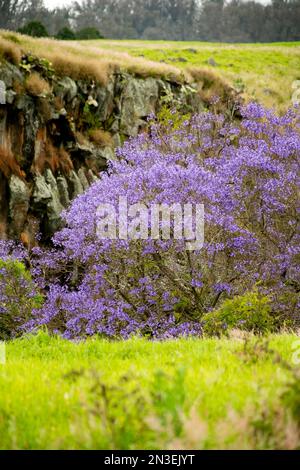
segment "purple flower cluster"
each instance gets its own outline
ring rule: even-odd
[[[110,337],[127,337],[134,333],[159,338],[201,333],[201,319],[205,313],[217,307],[226,297],[242,293],[256,286],[272,297],[274,313],[299,322],[300,260],[300,206],[299,202],[300,172],[300,120],[296,110],[291,110],[281,118],[255,103],[243,109],[241,122],[228,122],[225,118],[208,112],[193,116],[182,124],[180,129],[153,124],[149,135],[144,134],[126,143],[118,152],[118,159],[111,164],[109,170],[83,194],[79,196],[65,214],[66,227],[54,236],[54,250],[42,254],[36,253],[33,273],[39,280],[40,286],[48,292],[47,301],[28,324],[28,328],[44,325],[71,338],[98,334]],[[100,240],[96,233],[98,206],[103,203],[111,203],[117,208],[120,195],[127,198],[128,203],[205,204],[205,242],[202,250],[190,252],[180,240]]]

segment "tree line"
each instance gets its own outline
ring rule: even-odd
[[[90,39],[101,37],[121,39],[178,40],[192,40],[234,42],[253,42],[300,41],[300,0],[271,0],[269,4],[264,5],[255,1],[231,0],[90,0],[75,1],[69,8],[63,7],[51,10],[45,6],[43,0],[0,0],[0,28],[15,30],[20,30],[28,34],[56,36],[62,39]],[[44,29],[42,34],[37,34],[35,28],[27,29],[32,22],[39,23]]]

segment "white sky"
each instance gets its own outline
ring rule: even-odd
[[[67,6],[73,3],[74,3],[75,0],[44,0],[46,7],[50,8],[54,8],[60,6]],[[264,4],[269,3],[270,0],[256,0],[257,2],[262,3]],[[79,0],[79,2],[80,4],[80,0]]]
[[[67,6],[73,3],[74,3],[75,0],[44,0],[44,3],[47,8],[53,8],[61,6]]]

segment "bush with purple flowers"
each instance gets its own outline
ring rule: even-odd
[[[125,144],[118,152],[118,159],[111,164],[109,170],[83,194],[79,196],[65,214],[66,227],[54,236],[54,249],[42,255],[36,252],[33,274],[47,293],[47,300],[42,310],[35,313],[27,328],[47,325],[50,331],[61,332],[65,337],[74,338],[97,334],[109,337],[126,337],[137,334],[158,338],[201,334],[204,319],[226,299],[257,289],[261,296],[267,295],[270,311],[278,325],[299,323],[300,262],[300,206],[299,202],[300,172],[300,128],[299,111],[291,110],[281,118],[255,103],[242,110],[242,120],[230,122],[222,116],[207,112],[185,120],[179,128],[172,126],[172,122],[163,125],[153,122],[149,134],[143,134]],[[120,195],[131,204],[205,204],[205,242],[202,250],[188,251],[183,240],[143,239],[100,239],[97,235],[97,210],[100,204],[111,203],[117,210]]]

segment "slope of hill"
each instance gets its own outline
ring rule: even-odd
[[[206,68],[213,71],[242,92],[244,97],[249,100],[254,99],[269,107],[273,107],[282,112],[290,106],[293,92],[292,86],[295,81],[300,79],[300,43],[244,44],[237,44],[189,42],[143,41],[122,41],[102,40],[100,41],[88,41],[81,44],[88,48],[95,47],[109,51],[125,52],[135,57],[140,57],[167,65],[174,65],[185,72],[191,66]]]

